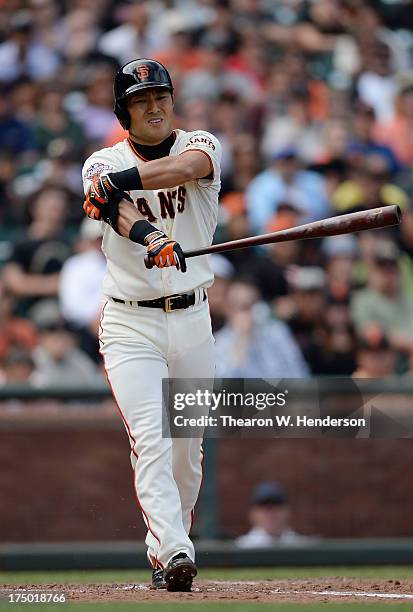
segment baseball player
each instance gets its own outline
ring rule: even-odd
[[[162,378],[214,378],[213,339],[206,290],[214,281],[207,257],[194,258],[186,262],[181,246],[190,249],[211,244],[217,220],[221,148],[217,139],[206,131],[187,132],[173,128],[173,86],[166,67],[151,59],[140,59],[128,63],[116,74],[114,85],[115,113],[121,124],[129,133],[129,137],[112,147],[103,149],[90,156],[84,164],[83,175],[85,193],[84,210],[89,217],[105,221],[102,249],[107,259],[107,271],[103,287],[106,300],[101,317],[100,344],[107,377],[130,440],[135,492],[147,529],[148,558],[152,566],[152,587],[175,591],[190,591],[196,572],[194,548],[189,536],[194,510],[202,478],[202,439],[171,439],[162,437]]]

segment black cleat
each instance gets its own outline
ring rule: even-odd
[[[184,553],[180,553],[173,557],[164,570],[164,577],[166,584],[167,591],[180,592],[190,592],[191,590],[193,579],[197,574],[197,569],[194,562]]]
[[[152,574],[152,580],[151,589],[156,590],[162,589],[166,589],[167,587],[164,577],[164,570],[160,568],[156,569],[153,569]]]

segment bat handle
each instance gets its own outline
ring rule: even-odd
[[[154,266],[155,265],[152,260],[148,255],[145,255],[144,262],[146,268],[148,269],[152,269]]]

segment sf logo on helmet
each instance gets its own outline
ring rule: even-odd
[[[140,81],[147,79],[149,77],[150,69],[148,65],[141,65],[136,68],[136,72],[137,76]]]

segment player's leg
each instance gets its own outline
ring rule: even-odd
[[[189,379],[185,384],[192,393],[197,391],[196,379],[208,379],[211,383],[211,391],[215,368],[214,351],[214,340],[211,332],[209,312],[206,302],[196,310],[188,312],[185,321],[180,317],[175,317],[174,332],[182,339],[183,334],[190,339],[176,344],[176,351],[173,357],[169,359],[169,378]],[[192,522],[193,511],[197,500],[202,480],[202,438],[197,437],[189,438],[176,438],[172,439],[173,471],[174,478],[178,487],[182,506],[182,516],[184,527],[189,535]]]
[[[168,377],[168,366],[161,346],[168,339],[165,327],[165,313],[157,311],[153,313],[126,311],[116,305],[116,309],[109,306],[105,311],[102,323],[101,349],[109,382],[131,440],[134,471],[135,494],[148,528],[147,542],[150,556],[164,566],[178,549],[193,558],[193,546],[183,526],[180,496],[172,472],[172,441],[162,437],[162,379]]]

